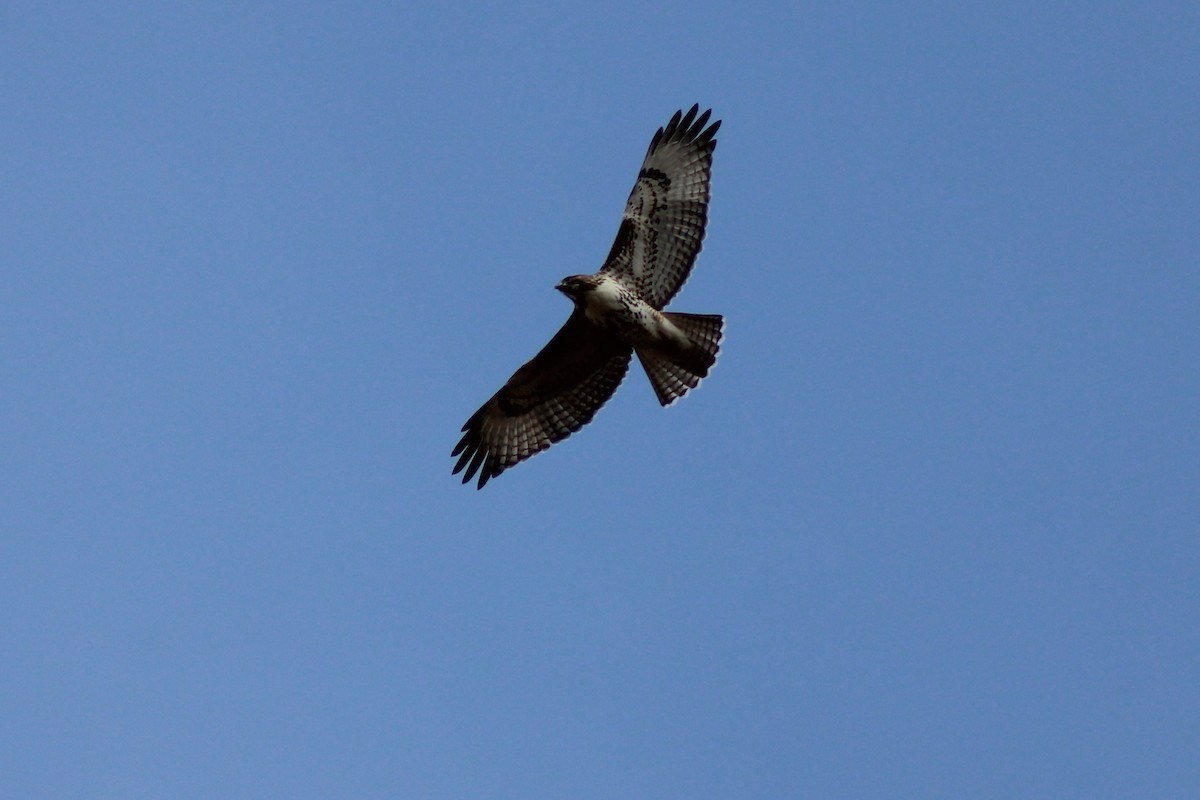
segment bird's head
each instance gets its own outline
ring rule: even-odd
[[[593,287],[594,281],[591,276],[581,275],[575,275],[564,278],[557,284],[555,288],[574,300],[579,300],[589,289]]]

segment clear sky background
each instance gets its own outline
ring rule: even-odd
[[[1196,3],[445,3],[203,4],[6,2],[0,10],[0,789],[5,798],[1193,798],[1200,784],[1200,10]],[[697,102],[722,119],[707,245],[674,310],[725,313],[729,326],[720,364],[695,394],[663,411],[638,367],[588,429],[477,491],[449,475],[460,425],[559,327],[570,309],[554,282],[601,265],[650,136],[676,109]]]

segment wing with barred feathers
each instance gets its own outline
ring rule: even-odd
[[[520,368],[499,391],[472,416],[463,427],[464,434],[451,455],[460,457],[452,473],[464,471],[463,484],[479,472],[478,489],[510,467],[544,450],[589,423],[597,410],[611,397],[627,371],[632,352],[630,347],[586,320],[582,312],[577,309],[560,330],[534,358]]]
[[[653,137],[634,187],[628,200],[615,242],[600,273],[610,275],[636,291],[656,308],[662,309],[684,284],[700,251],[705,230],[710,193],[711,169],[719,120],[706,127],[712,110],[698,114],[698,104],[685,113],[677,111],[664,129],[660,128]]]

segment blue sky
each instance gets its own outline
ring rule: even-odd
[[[836,798],[1192,797],[1200,780],[1200,158],[1200,13],[1194,3],[628,4],[572,9],[556,4],[15,4],[0,9],[0,470],[0,793],[7,797]],[[476,492],[449,475],[460,424],[560,326],[570,309],[554,282],[600,266],[649,138],[674,110],[697,102],[722,119],[707,245],[674,310],[725,313],[729,328],[719,367],[695,394],[663,411],[638,369],[586,430]]]

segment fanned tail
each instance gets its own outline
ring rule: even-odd
[[[638,358],[644,368],[661,405],[669,405],[697,386],[703,378],[707,376],[717,357],[724,331],[724,318],[720,315],[689,314],[676,312],[663,312],[668,320],[686,334],[691,343],[688,348],[680,352],[673,352],[643,347],[637,349]]]

